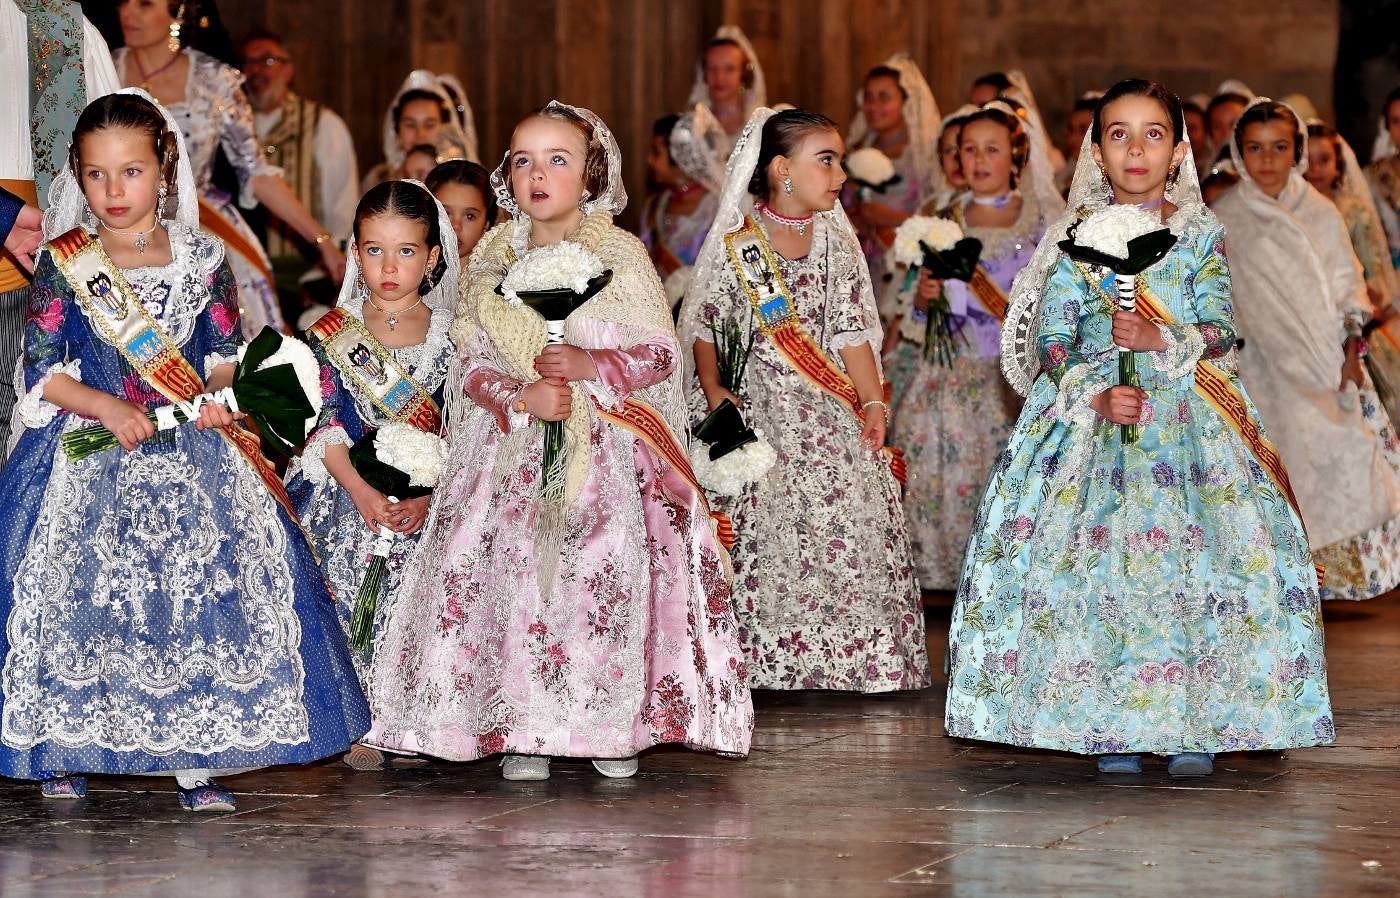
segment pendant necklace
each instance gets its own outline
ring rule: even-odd
[[[412,310],[424,304],[424,300],[421,296],[416,303],[404,309],[395,311],[388,311],[378,305],[374,300],[373,294],[367,294],[366,298],[375,309],[385,316],[385,322],[392,333],[395,330],[399,321],[399,315]]]
[[[174,53],[171,59],[150,72],[146,71],[138,56],[133,52],[130,56],[136,64],[141,81],[140,88],[151,94],[150,84],[151,80],[173,66],[183,55],[179,52]]]
[[[139,255],[144,255],[150,244],[148,238],[159,225],[159,221],[153,223],[152,227],[144,231],[130,231],[115,229],[99,221],[99,225],[111,233],[126,237],[134,236],[133,245]]]

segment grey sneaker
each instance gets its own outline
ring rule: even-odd
[[[506,755],[502,761],[502,772],[503,778],[509,781],[541,781],[549,779],[550,774],[548,757],[540,756]]]

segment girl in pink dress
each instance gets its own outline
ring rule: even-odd
[[[550,756],[585,757],[605,776],[633,776],[641,749],[667,742],[739,756],[748,753],[753,712],[730,599],[728,558],[718,535],[723,529],[694,482],[685,455],[686,415],[676,337],[662,286],[640,241],[611,224],[626,202],[617,143],[592,112],[553,102],[522,121],[492,185],[512,218],[483,237],[465,279],[456,327],[459,370],[448,378],[449,455],[423,535],[386,623],[370,680],[375,723],[368,741],[390,750],[419,752],[461,761],[504,753],[504,776],[513,780],[547,779]],[[497,291],[508,270],[521,260],[567,241],[592,254],[612,273],[610,283],[566,318],[563,343],[544,346],[544,321]],[[537,423],[563,422],[562,499],[541,488],[546,429]]]

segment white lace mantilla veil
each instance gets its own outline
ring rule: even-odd
[[[1035,204],[1042,220],[1048,222],[1051,216],[1059,213],[1065,207],[1065,202],[1054,182],[1054,174],[1058,169],[1048,154],[1050,148],[1048,138],[1043,128],[1037,128],[1026,106],[1026,115],[1022,115],[1011,103],[1002,98],[986,103],[981,109],[996,109],[1018,120],[1026,131],[1029,142],[1029,151],[1026,163],[1017,179],[1017,190]]]
[[[766,82],[762,66],[752,45],[742,29],[734,25],[724,25],[718,28],[711,40],[730,40],[739,45],[745,55],[753,73],[752,84],[746,88],[743,96],[746,114],[751,117],[754,110],[767,105]],[[696,62],[694,78],[691,91],[687,101],[687,107],[693,107],[697,104],[710,105],[709,91],[704,72],[704,52],[702,51]]]
[[[479,143],[473,109],[463,83],[456,75],[449,73],[438,74],[439,83],[448,90],[449,96],[455,95],[456,100],[451,104],[456,111],[457,123],[462,133],[464,144],[465,158],[469,161],[480,162]]]
[[[677,327],[683,362],[688,367],[693,365],[693,347],[697,338],[709,339],[709,330],[701,318],[709,296],[722,288],[730,262],[725,236],[743,225],[745,218],[754,211],[754,198],[747,189],[757,166],[764,125],[777,112],[765,106],[754,111],[740,135],[728,162],[724,186],[720,196],[718,213],[697,257],[690,285],[682,306]],[[823,241],[839,241],[850,264],[865,264],[858,238],[841,204],[837,201],[831,210],[814,214],[813,251]],[[882,335],[870,278],[863,280],[861,301],[867,321],[878,323],[866,333],[866,340],[871,346],[879,370]]]
[[[411,179],[403,179],[402,183],[411,184],[421,188],[432,198],[437,215],[441,244],[440,256],[447,265],[444,274],[423,299],[424,303],[434,313],[446,312],[450,315],[456,310],[461,272],[461,263],[458,256],[456,235],[447,211],[422,182]],[[362,284],[356,241],[352,237],[346,253],[346,271],[335,307],[344,309],[363,321],[363,307],[369,291]]]
[[[420,69],[410,72],[384,112],[382,136],[385,159],[396,173],[402,165],[405,153],[401,147],[394,121],[394,111],[404,94],[413,90],[424,91],[436,95],[447,109],[456,110],[458,105],[441,83],[438,76],[427,70]],[[474,134],[470,139],[459,125],[457,115],[452,115],[442,128],[438,142],[439,152],[456,150],[473,162],[478,160]],[[461,99],[470,114],[470,108],[464,92]]]
[[[1338,131],[1336,138],[1340,151],[1340,162],[1341,174],[1336,189],[1337,193],[1348,197],[1361,208],[1374,232],[1386,241],[1386,250],[1394,252],[1389,242],[1393,230],[1388,224],[1383,204],[1377,202],[1366,177],[1366,173],[1349,142]],[[1400,300],[1400,278],[1394,277],[1391,269],[1386,270],[1393,275],[1382,288],[1386,302]],[[1322,119],[1314,117],[1304,123],[1309,126],[1326,124]]]
[[[1040,371],[1038,345],[1040,310],[1045,285],[1061,254],[1057,243],[1066,238],[1069,227],[1082,217],[1112,203],[1112,193],[1092,156],[1092,129],[1084,135],[1065,210],[1046,231],[1030,262],[1018,275],[1012,285],[1009,311],[1001,336],[1001,356],[1003,372],[1011,386],[1022,396],[1027,396]],[[1187,150],[1174,185],[1169,184],[1165,199],[1178,209],[1166,224],[1178,236],[1187,224],[1206,211],[1200,188],[1199,177],[1182,116],[1182,131]]]
[[[1370,161],[1373,162],[1394,156],[1399,152],[1388,126],[1384,109],[1378,121],[1378,132],[1373,145]]]
[[[594,132],[594,139],[602,146],[607,164],[607,186],[600,197],[586,195],[580,208],[586,216],[602,210],[616,216],[626,208],[628,197],[623,183],[621,151],[614,135],[598,115],[589,109],[552,100],[543,106],[543,110],[560,109],[570,111],[590,124]],[[521,210],[510,190],[510,162],[512,150],[508,148],[497,168],[491,172],[490,181],[499,208],[509,213],[516,225],[513,236],[513,247],[518,255],[523,255],[527,247],[531,228],[529,216]]]
[[[199,230],[199,211],[197,187],[182,131],[168,111],[143,89],[133,87],[120,90],[115,93],[133,95],[150,102],[163,118],[167,131],[174,135],[179,157],[176,166],[174,195],[165,199],[163,220],[177,222],[192,230]],[[55,179],[49,192],[49,204],[44,216],[44,239],[51,240],[80,225],[94,232],[97,224],[75,175],[69,166],[64,166]]]
[[[1012,86],[1006,94],[1023,103],[1033,130],[1041,135],[1044,156],[1048,163],[1051,174],[1063,168],[1066,163],[1062,153],[1056,148],[1047,131],[1035,97],[1025,73],[1018,69],[1012,69],[1005,73]]]
[[[938,145],[942,119],[933,93],[915,61],[906,53],[901,52],[888,58],[882,65],[899,72],[898,83],[905,96],[902,109],[908,136],[905,152],[910,154],[914,169],[919,180],[919,198],[921,202],[936,194],[942,188],[943,178]],[[846,140],[848,152],[859,146],[869,133],[869,127],[862,109],[864,88],[856,96],[857,110],[852,120]]]
[[[943,117],[939,123],[935,139],[935,160],[939,168],[939,189],[929,197],[933,202],[935,212],[943,210],[951,204],[962,191],[947,182],[942,170],[942,141],[947,130],[954,122],[963,120],[977,111],[980,107],[970,104],[964,104],[950,114]]]
[[[729,137],[718,120],[706,105],[698,102],[690,111],[682,115],[672,130],[668,141],[669,151],[677,166],[689,177],[697,182],[708,192],[716,194],[722,189],[725,175],[725,155],[729,148]]]

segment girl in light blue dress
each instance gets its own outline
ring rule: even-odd
[[[1166,755],[1173,776],[1208,775],[1215,752],[1314,746],[1333,741],[1317,576],[1285,473],[1235,372],[1235,329],[1222,227],[1202,203],[1178,99],[1156,83],[1128,80],[1104,95],[1080,159],[1067,216],[1053,228],[1015,285],[1003,343],[1003,367],[1027,402],[986,489],[965,561],[951,632],[947,731],[953,736],[1098,756],[1103,773],[1140,773],[1142,753]],[[1138,313],[1117,312],[1112,272],[1076,263],[1056,247],[1074,221],[1112,201],[1157,210],[1178,240],[1167,256],[1139,276]],[[1140,387],[1118,386],[1118,347],[1136,350]],[[1141,438],[1125,445],[1119,424],[1140,423]]]

